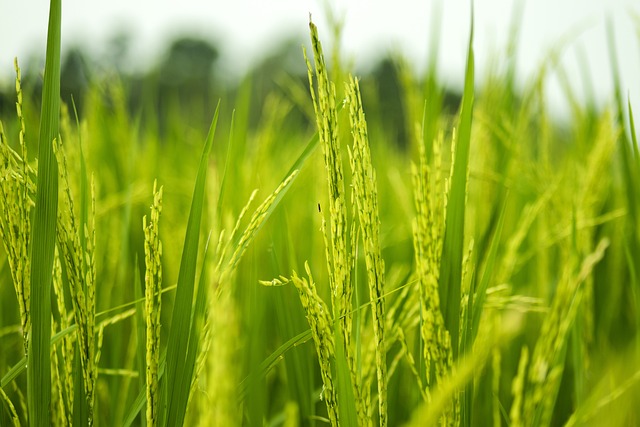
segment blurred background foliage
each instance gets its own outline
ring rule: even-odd
[[[61,98],[70,106],[72,98],[81,116],[89,92],[98,85],[104,89],[117,82],[126,95],[127,111],[133,116],[158,124],[163,135],[169,130],[168,121],[177,120],[190,126],[206,127],[210,119],[209,111],[218,99],[224,100],[223,104],[231,105],[239,96],[249,97],[249,129],[255,129],[262,112],[262,100],[274,92],[290,96],[292,81],[305,84],[307,80],[300,39],[292,37],[285,39],[269,51],[242,75],[236,75],[223,64],[219,64],[219,49],[216,42],[196,36],[183,35],[170,42],[155,63],[141,71],[128,71],[140,67],[127,64],[129,37],[125,31],[113,37],[101,56],[77,44],[63,52],[61,70]],[[410,136],[407,132],[404,101],[401,64],[393,53],[388,52],[377,59],[364,70],[357,70],[363,89],[363,100],[381,122],[379,128],[384,129],[388,140],[401,147],[406,147]],[[42,88],[41,69],[43,60],[31,54],[26,62],[20,60],[23,71],[23,89],[37,110]],[[15,92],[12,86],[0,87],[0,115],[7,118],[14,112]],[[452,115],[457,111],[461,97],[460,89],[445,90],[443,108]],[[310,123],[308,106],[296,105],[292,113],[298,123]],[[378,103],[374,99],[385,99]]]

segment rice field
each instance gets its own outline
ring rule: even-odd
[[[444,105],[445,91],[432,62],[428,79],[418,79],[398,62],[407,147],[392,143],[381,119],[385,99],[366,99],[366,84],[322,49],[332,40],[331,29],[318,28],[310,19],[308,47],[299,53],[309,78],[259,100],[242,95],[209,106],[210,128],[195,129],[176,119],[162,124],[128,109],[126,89],[115,78],[93,85],[84,100],[82,112],[60,100],[61,0],[51,1],[41,104],[23,96],[20,66],[16,60],[16,114],[0,118],[0,302],[0,425],[15,426],[325,426],[631,426],[640,424],[640,160],[633,108],[617,76],[615,97],[601,109],[573,101],[570,122],[557,123],[544,96],[549,74],[560,66],[552,56],[523,90],[516,90],[513,68],[496,72],[477,88],[471,23],[462,100],[453,115]],[[257,102],[261,107],[257,126],[249,126],[248,111]],[[618,53],[610,42],[612,70]],[[567,84],[566,98],[576,100]],[[300,110],[306,121],[293,120]]]

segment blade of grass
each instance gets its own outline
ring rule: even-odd
[[[212,147],[219,114],[219,102],[205,144],[201,159],[193,195],[180,265],[176,294],[167,346],[167,376],[164,383],[164,390],[160,396],[166,396],[166,417],[162,417],[166,425],[173,426],[179,426],[183,423],[191,381],[191,377],[186,377],[192,367],[186,365],[188,355],[184,352],[194,332],[190,330],[192,318],[197,256],[200,236],[200,226],[204,207],[205,185],[209,156]]]
[[[210,233],[205,246],[200,275],[194,306],[193,314],[191,319],[189,340],[185,360],[185,374],[181,384],[182,389],[178,391],[179,393],[186,392],[187,399],[181,399],[178,403],[178,413],[181,414],[182,419],[178,425],[182,425],[187,408],[188,398],[193,381],[196,365],[197,356],[199,352],[201,339],[205,321],[205,314],[207,306],[208,285],[206,271],[207,261],[207,257],[211,234]]]
[[[48,426],[50,422],[51,380],[50,346],[51,330],[51,287],[56,231],[58,188],[58,178],[57,165],[52,143],[59,135],[60,89],[61,0],[51,0],[43,87],[38,156],[38,174],[31,251],[31,289],[30,314],[32,321],[32,328],[29,338],[27,379],[28,383],[28,407],[30,426]]]
[[[456,141],[451,186],[447,207],[439,287],[440,300],[446,327],[450,334],[454,361],[458,356],[459,344],[460,301],[461,293],[463,246],[464,242],[464,227],[468,166],[474,96],[474,61],[473,38],[473,10],[467,58],[464,90],[460,118],[458,137]]]

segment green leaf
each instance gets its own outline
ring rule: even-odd
[[[454,156],[454,162],[447,208],[442,258],[440,269],[439,294],[445,325],[450,333],[453,357],[457,358],[459,347],[460,302],[461,296],[462,268],[467,177],[470,146],[473,107],[474,101],[474,78],[473,17],[472,13],[472,19],[468,50],[464,89],[458,134]]]
[[[51,332],[51,288],[56,232],[58,189],[58,176],[56,159],[53,152],[53,140],[59,137],[60,90],[60,50],[61,28],[61,0],[51,0],[43,88],[38,154],[38,172],[34,219],[31,242],[31,287],[30,314],[32,321],[32,329],[29,336],[28,363],[28,403],[30,426],[50,426],[51,380],[50,346]]]
[[[196,267],[200,234],[200,228],[204,205],[205,185],[209,156],[212,147],[219,114],[219,103],[218,103],[205,145],[201,159],[193,195],[187,227],[177,284],[177,288],[167,346],[167,374],[163,384],[161,396],[166,396],[166,410],[165,425],[174,426],[181,426],[184,419],[191,381],[192,366],[187,366],[188,356],[187,347],[194,332],[191,328]]]
[[[186,412],[189,395],[194,376],[196,362],[200,341],[205,320],[205,313],[207,305],[207,284],[205,270],[207,262],[206,257],[208,252],[209,238],[204,250],[205,255],[203,261],[196,296],[194,310],[191,322],[188,345],[187,344],[184,366],[184,374],[178,380],[178,388],[171,391],[179,397],[176,401],[177,424],[168,424],[171,426],[183,424]],[[187,396],[183,399],[182,400],[182,396]]]

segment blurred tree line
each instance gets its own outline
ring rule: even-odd
[[[243,76],[231,75],[220,61],[220,50],[216,44],[199,37],[183,36],[170,42],[160,60],[144,71],[127,71],[130,37],[123,33],[112,38],[105,53],[98,57],[94,53],[77,46],[69,49],[63,54],[61,69],[61,97],[70,107],[73,101],[81,117],[84,101],[91,90],[104,88],[104,101],[109,103],[107,85],[117,83],[123,88],[130,115],[143,121],[154,120],[161,135],[168,129],[170,121],[179,120],[188,126],[207,127],[216,103],[220,99],[230,110],[240,97],[249,97],[247,116],[249,131],[258,124],[267,96],[277,92],[294,103],[290,119],[300,126],[313,126],[310,100],[301,98],[302,93],[308,94],[308,82],[299,38],[291,38],[276,45]],[[379,58],[367,71],[357,73],[361,81],[363,100],[368,116],[375,118],[377,131],[385,132],[384,138],[402,147],[407,147],[409,135],[407,129],[405,105],[406,96],[398,63],[390,54]],[[41,94],[43,62],[33,57],[25,64],[21,64],[24,93],[38,106]],[[0,117],[12,117],[15,112],[15,93],[12,85],[8,87],[0,87]],[[457,110],[461,96],[455,92],[441,91],[443,111],[453,114]]]

